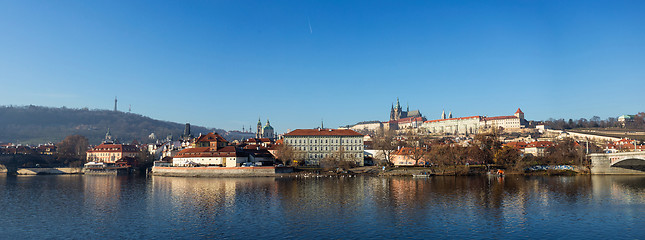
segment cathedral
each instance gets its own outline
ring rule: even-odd
[[[259,119],[258,118],[257,129],[256,138],[267,138],[274,139],[276,136],[274,132],[274,128],[270,125],[268,118],[265,126],[262,126],[261,120]]]
[[[403,111],[403,110],[399,102],[399,99],[397,98],[396,106],[393,105],[395,104],[392,104],[390,116],[390,121],[397,121],[401,119],[407,118],[411,118],[422,117],[422,116],[419,110],[415,110],[411,111],[409,110],[409,106],[406,107],[406,111]]]

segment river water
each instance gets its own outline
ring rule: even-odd
[[[437,177],[418,179],[400,177],[264,178],[196,178],[60,175],[56,176],[0,176],[0,239],[198,239],[208,238],[229,239],[417,239],[440,238],[479,239],[555,238],[560,239],[645,239],[645,177],[627,176],[525,177],[521,176],[493,177]]]

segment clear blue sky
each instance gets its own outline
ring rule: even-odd
[[[269,118],[280,133],[288,129],[316,127],[323,118],[326,126],[334,127],[366,120],[388,120],[391,103],[399,98],[431,119],[438,118],[442,110],[452,111],[455,117],[477,115],[510,115],[520,106],[528,119],[613,117],[645,110],[645,1],[239,1],[28,1],[0,0],[0,105],[39,105],[71,108],[112,109],[114,96],[118,96],[120,111],[132,106],[132,112],[159,119],[234,130]]]

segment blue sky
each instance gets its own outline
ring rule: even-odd
[[[452,111],[455,117],[478,115],[510,115],[520,106],[528,119],[611,117],[644,111],[645,69],[645,1],[158,1],[0,1],[0,105],[40,105],[58,107],[112,109],[114,96],[118,96],[120,111],[132,106],[132,112],[164,120],[235,130],[269,118],[280,133],[288,129],[316,127],[323,118],[326,126],[334,127],[367,120],[388,120],[391,103],[399,96],[402,104],[419,110],[430,119],[438,118],[442,110]]]

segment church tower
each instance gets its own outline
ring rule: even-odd
[[[114,143],[112,136],[110,132],[110,128],[108,128],[106,133],[105,138],[103,142],[104,143],[110,144]]]
[[[260,118],[258,118],[257,128],[256,137],[257,138],[261,138],[262,136],[262,124]]]
[[[398,120],[401,118],[402,112],[402,108],[399,101],[399,99],[397,96],[397,101],[395,106],[392,108],[391,112],[391,116],[390,120]]]
[[[448,117],[449,118],[453,118],[452,112],[450,110]]]
[[[182,136],[182,139],[185,140],[190,140],[188,139],[192,138],[190,127],[190,123],[186,123],[185,126],[184,132]]]
[[[446,117],[445,110],[442,110],[441,119],[446,119]]]
[[[262,137],[265,138],[274,138],[275,134],[274,133],[274,129],[270,124],[269,120],[267,119],[266,125],[263,127],[262,132]]]
[[[515,116],[519,118],[520,119],[524,119],[524,113],[520,110],[522,109],[518,108],[514,115]]]

